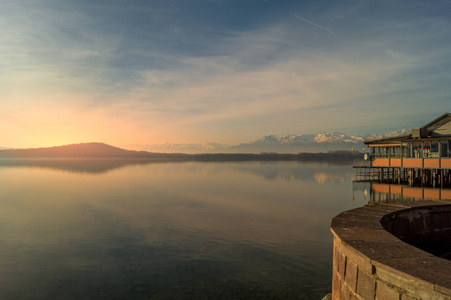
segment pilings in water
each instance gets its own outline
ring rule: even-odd
[[[356,174],[356,181],[374,181],[384,183],[388,183],[407,184],[411,186],[417,185],[424,186],[428,186],[440,188],[451,186],[451,170],[447,169],[433,169],[411,168],[389,167],[358,167]]]

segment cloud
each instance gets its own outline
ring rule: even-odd
[[[142,84],[130,93],[131,102],[139,103],[140,110],[148,110],[156,112],[164,119],[173,116],[177,118],[177,122],[184,125],[198,123],[221,122],[243,120],[256,117],[265,118],[275,114],[281,114],[296,111],[300,113],[304,110],[321,109],[348,104],[373,94],[389,93],[399,88],[400,83],[393,84],[392,79],[410,67],[415,61],[381,65],[377,59],[362,58],[349,62],[338,56],[332,56],[327,53],[304,53],[302,60],[295,57],[285,57],[281,60],[258,66],[243,66],[234,55],[221,57],[199,58],[192,58],[181,61],[184,72],[151,71],[145,75]],[[249,44],[247,51],[254,52]]]
[[[233,7],[229,16],[239,16],[239,7],[225,2],[209,3],[208,9],[218,18],[206,17],[191,6],[170,7],[160,1],[151,6],[126,6],[114,1],[106,5],[69,2],[24,2],[8,1],[0,13],[0,26],[7,29],[0,37],[0,64],[2,68],[0,87],[1,118],[11,120],[18,135],[24,136],[30,123],[25,117],[35,120],[45,116],[48,128],[64,126],[82,131],[77,136],[87,135],[101,142],[107,136],[115,143],[141,139],[140,144],[166,143],[179,144],[201,144],[207,141],[229,144],[245,142],[270,134],[285,135],[337,130],[352,134],[394,130],[415,125],[410,123],[421,119],[425,122],[443,112],[448,106],[451,89],[449,67],[451,54],[449,20],[441,15],[421,14],[412,8],[402,10],[394,4],[384,4],[394,10],[385,11],[366,2],[351,7],[340,3],[329,6],[312,7],[306,4],[249,12],[249,16],[236,22],[220,18],[220,9]],[[334,31],[329,34],[286,16],[291,11]],[[61,117],[53,116],[57,112],[72,122],[82,119],[86,126],[61,125]],[[98,124],[99,120],[121,128],[114,128]],[[428,9],[438,11],[433,4]],[[32,117],[31,111],[40,117]]]
[[[291,13],[290,14],[290,15],[310,24],[327,32],[332,33],[332,31],[331,30],[319,25],[304,18],[295,14]]]

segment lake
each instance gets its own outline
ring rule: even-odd
[[[72,160],[0,160],[0,299],[319,299],[331,290],[332,251],[333,239],[329,229],[331,219],[340,212],[367,204],[362,193],[353,194],[352,180],[355,173],[350,163],[337,164],[314,162],[186,162],[182,163],[109,160],[86,161]]]

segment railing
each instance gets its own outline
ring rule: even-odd
[[[404,153],[402,156],[404,158],[440,158],[440,156],[439,152],[419,151],[421,152],[416,152],[411,155]],[[374,153],[370,155],[374,158],[400,158],[401,156],[400,154],[388,154]],[[451,157],[451,153],[449,154],[443,154],[442,152],[441,158],[446,158]]]
[[[371,160],[354,160],[353,165],[353,167],[371,167]]]

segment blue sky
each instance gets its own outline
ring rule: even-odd
[[[308,134],[318,132],[337,131],[349,134],[379,133],[420,126],[451,109],[451,1],[312,1],[202,0],[128,1],[5,0],[0,3],[0,147],[34,147],[93,141],[99,141],[127,148],[139,149],[141,145],[171,143],[198,143],[211,142],[234,144],[256,140],[265,135]]]

